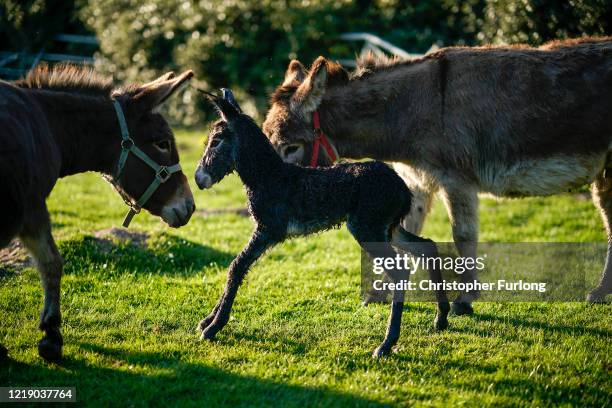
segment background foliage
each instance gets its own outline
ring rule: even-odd
[[[612,32],[612,2],[605,0],[469,0],[463,1],[441,0],[419,1],[383,0],[200,0],[97,0],[32,0],[26,1],[0,0],[0,41],[13,49],[38,49],[56,32],[95,32],[101,43],[98,58],[98,68],[124,81],[147,80],[164,71],[192,68],[204,87],[212,89],[230,85],[250,106],[247,110],[260,113],[266,107],[267,95],[279,82],[290,59],[298,58],[307,65],[320,54],[335,58],[352,58],[358,50],[358,45],[338,41],[338,35],[346,32],[361,31],[373,33],[411,52],[425,52],[434,44],[440,45],[525,42],[535,45],[556,38],[608,34]],[[193,92],[185,92],[183,101],[174,101],[170,108],[172,116],[187,125],[198,122],[206,108],[196,100]]]

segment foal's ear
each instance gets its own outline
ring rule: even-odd
[[[221,117],[223,121],[227,122],[232,119],[240,115],[241,111],[238,105],[233,96],[233,94],[230,90],[226,88],[222,88],[222,95],[218,96],[204,90],[197,88],[196,89],[203,94],[207,101],[213,105],[217,110]]]
[[[326,89],[328,76],[327,69],[327,61],[324,57],[320,56],[314,62],[308,75],[298,88],[292,97],[291,102],[291,108],[304,114],[312,113],[317,109],[321,102]]]
[[[305,68],[301,62],[297,60],[292,60],[290,63],[286,72],[282,86],[286,86],[291,84],[295,82],[302,83],[306,77],[307,73]]]
[[[240,115],[240,112],[233,103],[226,99],[222,97],[215,99],[214,103],[218,110],[221,116],[223,121],[228,122],[234,119]]]
[[[234,106],[239,113],[243,112],[242,111],[238,103],[235,98],[233,93],[230,89],[226,88],[221,88],[222,96],[223,99],[227,101]]]
[[[137,90],[134,96],[132,96],[131,101],[142,111],[151,111],[153,110],[164,102],[182,86],[186,84],[193,77],[193,73],[190,69],[177,77],[171,72],[165,74],[156,80],[144,85]]]

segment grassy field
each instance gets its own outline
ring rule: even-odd
[[[535,304],[531,303],[477,303],[475,317],[451,317],[449,330],[440,334],[432,331],[433,304],[415,303],[407,305],[397,354],[377,362],[369,355],[382,339],[388,313],[387,305],[360,305],[359,249],[345,228],[290,241],[272,250],[251,271],[238,296],[231,322],[212,342],[200,342],[195,329],[197,322],[211,310],[223,287],[227,265],[248,240],[253,225],[249,219],[233,213],[197,214],[186,227],[174,231],[149,215],[137,215],[130,229],[150,234],[145,247],[119,241],[103,244],[93,233],[120,224],[126,209],[121,200],[96,173],[61,179],[48,202],[53,218],[55,235],[66,263],[62,289],[64,361],[61,365],[47,364],[37,356],[37,343],[41,336],[36,327],[43,294],[34,268],[0,274],[0,342],[9,348],[11,359],[0,367],[0,386],[76,386],[79,402],[94,406],[168,406],[214,406],[225,404],[240,406],[370,406],[409,405],[610,406],[612,402],[612,322],[610,305],[588,306],[582,303]],[[499,202],[483,198],[481,210],[482,241],[604,241],[603,225],[591,201],[565,195],[552,198]],[[198,209],[224,209],[244,207],[244,194],[238,179],[233,175],[209,192],[194,191]],[[201,151],[203,132],[178,132],[183,166],[190,180]],[[437,203],[423,234],[440,241],[450,241],[450,227],[441,203]]]

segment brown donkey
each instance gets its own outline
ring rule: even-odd
[[[39,354],[47,360],[60,360],[63,342],[60,330],[60,283],[63,263],[52,237],[49,215],[45,202],[58,178],[88,171],[97,171],[109,177],[117,189],[137,212],[141,206],[173,227],[183,226],[188,220],[196,207],[185,176],[181,171],[173,134],[165,120],[155,109],[193,76],[190,70],[177,77],[171,72],[148,84],[114,90],[112,82],[89,69],[72,66],[58,66],[52,70],[41,66],[24,79],[13,83],[0,82],[0,189],[3,193],[3,209],[0,213],[0,248],[17,235],[36,260],[44,291],[44,304],[39,327],[45,334],[39,345]],[[7,350],[0,345],[0,357],[7,356]]]
[[[446,205],[452,225],[453,238],[461,256],[476,256],[478,236],[478,192],[484,192],[503,197],[518,197],[555,194],[592,182],[594,201],[601,210],[608,234],[608,255],[601,282],[588,296],[588,301],[602,301],[612,290],[612,179],[604,170],[612,165],[609,154],[612,140],[612,38],[584,39],[551,43],[539,48],[520,46],[507,47],[447,48],[418,59],[407,61],[366,58],[351,76],[337,64],[320,57],[313,64],[309,72],[297,60],[290,63],[283,83],[273,95],[271,108],[264,123],[264,131],[285,161],[305,164],[330,165],[330,156],[341,156],[353,159],[370,158],[401,163],[397,168],[416,197],[410,217],[404,224],[413,233],[419,234],[434,192],[439,192]],[[471,314],[473,297],[463,292],[452,305],[456,314]],[[473,270],[462,274],[465,281],[477,279]],[[324,137],[318,130],[315,138],[313,117],[317,118]],[[322,141],[332,149],[314,149]]]

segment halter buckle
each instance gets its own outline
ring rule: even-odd
[[[166,166],[161,166],[159,170],[158,170],[156,174],[156,178],[161,182],[159,183],[164,183],[170,178],[172,174],[168,170]]]
[[[130,208],[123,221],[122,226],[126,228],[128,228],[134,216],[140,212],[140,208],[138,207],[130,206]]]
[[[121,142],[121,145],[122,149],[127,150],[131,150],[135,143],[134,143],[133,139],[129,138],[125,139],[124,138]]]

